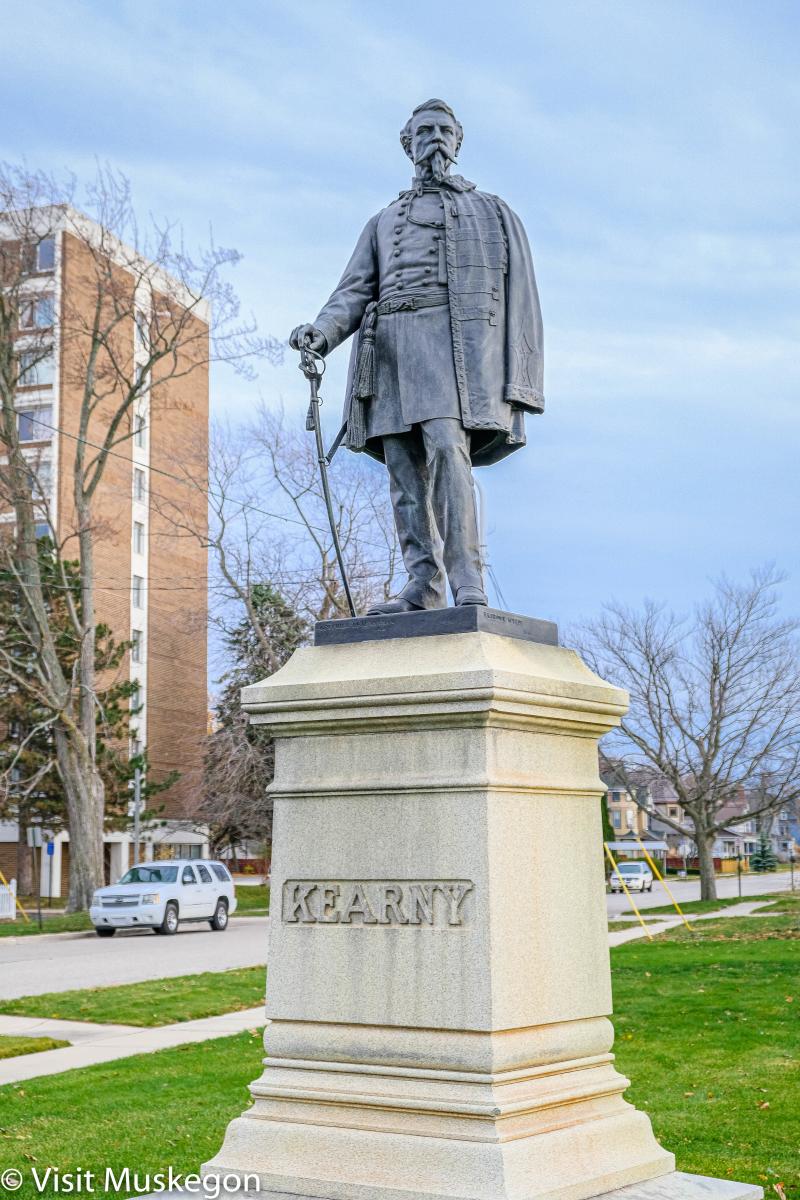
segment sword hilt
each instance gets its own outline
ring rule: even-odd
[[[306,343],[302,343],[299,348],[300,356],[300,360],[299,368],[309,381],[314,381],[318,383],[324,373],[325,368],[323,356],[310,348]]]

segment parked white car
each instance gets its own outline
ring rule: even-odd
[[[196,859],[147,862],[129,869],[116,884],[99,889],[94,894],[90,910],[90,918],[99,937],[112,937],[118,928],[151,928],[156,934],[176,934],[180,923],[208,921],[213,930],[223,931],[237,905],[234,884],[226,867],[220,862]]]
[[[623,879],[628,891],[652,891],[653,881],[653,874],[645,864],[640,862],[631,862],[629,863],[619,863],[616,870],[612,872],[610,879],[610,885],[612,892],[621,891]]]

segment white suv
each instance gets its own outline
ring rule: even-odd
[[[176,934],[180,922],[208,921],[213,930],[224,931],[237,904],[233,882],[227,869],[222,863],[205,860],[171,860],[143,863],[129,869],[116,885],[105,887],[95,891],[90,908],[90,918],[99,937],[111,937],[120,928],[152,928],[156,934]]]

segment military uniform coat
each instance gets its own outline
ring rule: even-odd
[[[382,435],[407,431],[415,423],[438,416],[457,416],[470,433],[471,457],[475,466],[495,462],[525,444],[524,413],[543,411],[543,369],[541,313],[529,245],[520,220],[502,200],[455,176],[439,187],[423,188],[419,182],[367,223],[340,282],[314,323],[326,337],[329,351],[358,331],[351,358],[345,414],[347,446],[382,458]]]

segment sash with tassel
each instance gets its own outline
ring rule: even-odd
[[[373,301],[366,308],[359,335],[359,344],[352,384],[347,421],[346,445],[352,450],[360,451],[364,449],[366,441],[366,404],[374,395],[374,349],[377,318],[377,304]]]

